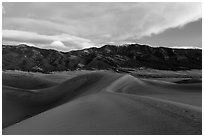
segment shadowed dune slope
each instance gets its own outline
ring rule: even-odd
[[[6,73],[2,73],[2,84],[8,86],[19,88],[26,89],[38,89],[47,88],[55,85],[58,84],[52,81],[49,81],[41,78],[37,78],[31,75],[15,74]]]
[[[180,80],[173,83],[185,84],[194,83],[202,83],[202,79],[198,79],[192,78],[190,79]]]
[[[59,85],[53,86],[48,88],[33,90],[11,87],[7,86],[3,86],[2,102],[3,108],[2,118],[3,122],[3,128],[13,124],[20,121],[49,109],[64,103],[73,99],[77,97],[92,93],[101,91],[104,87],[122,75],[116,74],[100,72],[98,73],[94,73],[82,75],[66,81]],[[27,83],[31,84],[28,80]],[[18,84],[17,87],[19,87]]]
[[[3,91],[2,96],[2,127],[4,128],[10,125],[14,124],[30,117],[46,110],[50,107],[48,106],[31,106],[27,103],[22,100],[26,97],[29,101],[29,96],[33,94],[27,90],[10,87],[3,86],[2,91]]]
[[[2,134],[201,134],[201,117],[201,92],[202,90],[201,83],[191,84],[189,90],[189,84],[178,84],[159,81],[142,80],[129,75],[125,75],[108,72],[97,72],[93,73],[82,75],[66,81],[61,84],[49,88],[34,90],[29,90],[7,87],[3,87],[3,120],[6,119],[5,123],[10,120],[10,126],[4,129]],[[6,116],[12,112],[17,114],[16,118]],[[21,118],[29,114],[34,116],[25,120]],[[196,97],[197,103],[194,103],[194,97]],[[37,108],[32,110],[35,112],[31,112],[30,108]],[[16,124],[13,123],[20,121],[22,121]]]

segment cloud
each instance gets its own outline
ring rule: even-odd
[[[49,46],[49,48],[55,49],[63,51],[66,51],[67,47],[64,45],[65,44],[60,41],[53,41]]]
[[[68,32],[74,35],[77,29],[73,26],[64,24],[63,23],[59,23],[47,20],[38,19],[26,18],[8,17],[4,17],[2,24],[2,28],[5,29],[15,30],[28,31],[32,31],[44,34],[57,34],[64,33]]]
[[[3,5],[2,6],[2,14],[6,14],[6,11]]]
[[[139,39],[145,36],[150,36],[153,34],[158,34],[163,32],[168,29],[172,28],[181,27],[189,23],[197,20],[201,18],[202,16],[202,7],[201,3],[142,3],[140,4],[135,6],[120,13],[117,17],[115,21],[116,23],[116,27],[120,30],[116,30],[114,40],[118,41],[130,39]]]
[[[111,42],[118,43],[123,43],[127,41],[136,41],[146,36],[150,37],[154,34],[159,34],[171,28],[179,28],[189,23],[202,18],[202,3],[171,3],[117,3],[113,3],[21,3],[16,4],[14,3],[5,3],[3,7],[7,6],[7,14],[3,17],[2,26],[5,31],[3,39],[21,41],[25,40],[38,44],[51,43],[54,41],[61,41],[68,49],[78,49]],[[9,33],[9,37],[7,33],[12,30],[14,34]],[[24,37],[20,37],[16,35],[26,36]],[[32,39],[28,36],[34,36]],[[18,35],[16,31],[18,31]]]
[[[202,8],[200,3],[178,3],[174,4],[170,3],[165,4],[161,3],[156,5],[157,11],[155,8],[152,4],[147,5],[146,3],[145,8],[149,9],[152,12],[147,12],[146,11],[145,16],[141,22],[142,26],[141,29],[135,28],[138,30],[140,30],[137,35],[138,38],[145,36],[149,36],[153,34],[158,34],[170,28],[182,27],[188,23],[195,21],[201,18],[202,16]]]
[[[74,36],[68,34],[54,35],[44,35],[32,32],[23,31],[13,30],[2,30],[2,37],[3,41],[12,41],[22,43],[31,43],[41,48],[48,48],[60,50],[64,51],[68,51],[72,49],[79,49],[94,46],[94,45],[90,40]]]
[[[60,41],[54,41],[50,44],[53,46],[65,47],[65,45]]]

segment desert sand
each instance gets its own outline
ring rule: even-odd
[[[57,82],[50,75],[42,76],[31,75],[18,78],[3,74],[3,127],[3,134],[45,134],[49,135],[54,134],[73,134],[77,135],[84,134],[105,134],[116,135],[133,134],[137,135],[142,134],[148,135],[157,134],[202,134],[202,82],[196,82],[177,82],[140,78],[127,74],[121,74],[108,71],[98,71],[94,72],[85,72],[78,75],[74,74],[74,76],[66,75],[62,78],[58,75],[57,79],[61,79]]]

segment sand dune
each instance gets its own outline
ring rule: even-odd
[[[100,92],[102,93],[93,94],[65,104],[40,114],[8,128],[4,129],[4,134],[200,134],[201,127],[201,123],[199,123],[201,119],[201,113],[190,109],[183,109],[182,107],[170,105],[172,106],[167,109],[168,103],[165,104],[156,100],[152,100],[140,97],[141,96],[128,96],[119,94],[104,92]],[[190,117],[192,113],[194,117]]]
[[[100,72],[102,73],[94,73],[83,75],[66,81],[59,85],[54,86],[47,88],[35,90],[22,89],[13,87],[5,86],[3,86],[3,117],[3,127],[6,127],[15,123],[23,120],[29,117],[59,105],[69,101],[77,97],[92,93],[101,91],[108,84],[116,79],[122,75],[118,74],[106,73]],[[28,83],[23,83],[26,84]]]
[[[3,134],[201,134],[202,119],[201,102],[202,92],[201,94],[202,87],[201,83],[179,84],[167,82],[148,80],[142,80],[126,74],[121,74],[109,72],[96,72],[78,76],[56,85],[41,89],[23,89],[4,86],[3,89],[3,126],[7,128],[3,128]],[[17,114],[14,117],[11,113],[11,111]],[[32,118],[25,118],[28,114]]]
[[[34,75],[30,75],[26,74],[28,75],[23,74],[9,73],[3,72],[2,75],[2,84],[8,86],[24,89],[38,89],[47,88],[53,86],[57,84],[56,82],[47,80],[45,79],[34,77]]]

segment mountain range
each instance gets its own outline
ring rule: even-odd
[[[181,70],[198,69],[202,69],[202,49],[183,49],[160,47],[152,47],[147,45],[133,44],[128,44],[119,46],[113,45],[105,45],[99,48],[94,47],[85,49],[72,51],[68,52],[62,52],[54,50],[48,49],[42,49],[35,47],[30,46],[23,44],[18,45],[2,45],[2,70],[17,70],[48,73],[54,71],[62,71],[83,69],[87,69],[91,70],[96,69],[108,69],[116,71],[123,71],[127,69],[149,68],[167,70]]]

